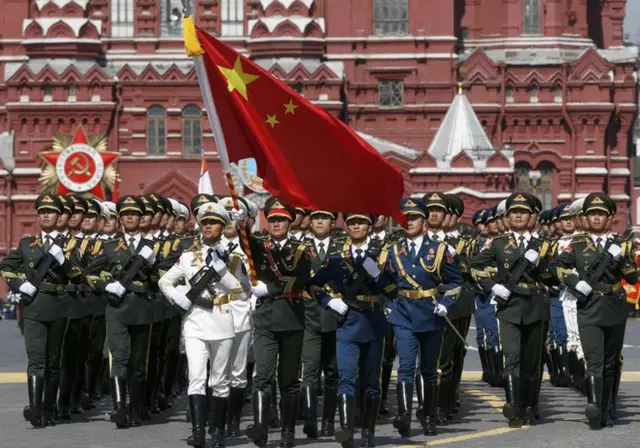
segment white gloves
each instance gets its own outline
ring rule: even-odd
[[[214,250],[213,254],[212,261],[210,265],[220,276],[223,276],[226,272],[227,268],[226,264],[217,254]]]
[[[250,309],[251,311],[255,311],[258,297],[254,294],[252,294],[249,300],[250,305]]]
[[[584,281],[580,280],[577,284],[575,288],[576,290],[586,296],[587,296],[592,292],[592,288],[589,284]]]
[[[229,213],[232,221],[238,221],[242,220],[246,217],[246,213],[241,209],[237,211],[234,207]]]
[[[364,268],[369,275],[375,279],[375,278],[379,277],[381,273],[375,261],[368,257],[367,256],[364,260],[363,265]]]
[[[175,291],[178,293],[186,294],[189,290],[190,288],[186,285],[178,285],[175,287]]]
[[[540,259],[539,254],[537,251],[530,249],[525,252],[524,257],[536,267],[539,263]]]
[[[609,247],[608,251],[609,253],[612,257],[614,261],[618,261],[620,259],[622,251],[620,246],[613,244]]]
[[[113,294],[120,298],[126,293],[126,289],[122,286],[120,282],[114,282],[107,284],[105,288],[106,292]]]
[[[156,259],[153,249],[147,246],[145,246],[140,250],[139,255],[143,258],[150,264],[154,264]]]
[[[502,298],[506,300],[510,298],[511,292],[501,284],[497,284],[493,286],[492,291],[495,295]]]
[[[390,308],[386,308],[383,310],[386,318],[388,319],[392,311]]]
[[[179,292],[176,287],[176,291],[174,294],[172,298],[173,302],[181,308],[186,311],[191,307],[191,301],[187,298],[185,293],[181,292]]]
[[[330,308],[342,315],[346,314],[347,310],[348,312],[348,307],[341,298],[334,298],[329,301],[328,306]]]
[[[36,287],[29,282],[27,281],[20,286],[19,291],[31,297],[35,296],[35,295],[37,291]]]
[[[447,315],[448,314],[447,309],[445,306],[439,303],[437,303],[436,305],[435,303],[434,311],[433,313],[437,315],[442,317]]]
[[[64,253],[62,248],[56,244],[52,244],[49,249],[49,254],[51,254],[58,264],[63,265],[65,261]]]
[[[258,298],[264,297],[264,296],[268,295],[268,292],[267,285],[261,281],[257,281],[259,282],[254,286],[252,290],[253,294]]]

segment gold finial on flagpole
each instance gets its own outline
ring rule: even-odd
[[[461,82],[457,82],[457,93],[458,95],[462,95],[463,93],[463,86]]]

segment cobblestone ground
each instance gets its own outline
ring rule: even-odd
[[[480,367],[476,352],[472,346],[467,357],[463,382],[462,409],[454,421],[440,428],[439,436],[429,438],[422,436],[415,422],[411,438],[403,439],[393,429],[391,416],[380,419],[377,432],[377,446],[414,447],[444,445],[455,447],[569,447],[626,447],[637,446],[640,423],[638,399],[640,395],[640,321],[630,321],[627,328],[625,355],[625,380],[621,387],[620,422],[615,428],[590,432],[582,415],[586,399],[573,390],[555,388],[545,381],[542,391],[542,421],[536,426],[513,430],[508,428],[500,412],[504,393],[479,381]],[[22,338],[13,321],[0,321],[0,446],[9,448],[26,447],[53,448],[119,448],[123,447],[170,448],[185,446],[190,426],[185,422],[186,399],[181,397],[171,411],[155,416],[152,421],[139,428],[116,430],[106,417],[111,401],[106,396],[95,411],[75,417],[71,422],[42,429],[33,429],[22,417],[22,409],[27,401],[25,382],[25,358]],[[338,446],[331,439],[306,440],[299,425],[297,429],[297,446]],[[246,438],[228,439],[228,446],[251,447]],[[270,446],[279,446],[279,431],[270,433]],[[246,406],[242,428],[250,422],[249,410]],[[475,335],[472,327],[469,337],[470,344],[475,344]]]

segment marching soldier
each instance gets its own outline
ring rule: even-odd
[[[343,215],[349,237],[337,253],[331,256],[315,274],[309,285],[318,302],[337,316],[339,320],[336,336],[337,344],[336,348],[339,378],[338,394],[339,400],[340,429],[335,431],[335,439],[345,448],[351,448],[353,444],[357,390],[356,383],[359,375],[364,394],[362,426],[362,446],[375,446],[375,428],[380,402],[380,370],[386,325],[386,319],[379,295],[385,292],[389,293],[396,288],[384,272],[386,253],[367,236],[376,216],[348,213]],[[340,297],[333,297],[322,288],[331,283]]]
[[[228,436],[236,437],[240,435],[240,421],[244,399],[248,382],[247,377],[247,361],[249,348],[251,340],[252,320],[251,302],[247,300],[240,301],[236,300],[231,302],[230,306],[234,321],[234,337],[230,355],[229,371],[230,379],[230,389],[227,420]],[[243,252],[238,233],[238,223],[235,219],[229,221],[224,229],[220,244],[225,252],[234,256],[238,261],[244,265],[244,272],[249,272],[249,265],[247,255]],[[219,202],[232,217],[243,219],[247,216],[248,210],[244,201],[237,201],[241,210],[235,211],[232,198],[226,197]],[[247,278],[247,287],[250,286]]]
[[[166,298],[186,311],[183,326],[183,333],[189,366],[189,402],[193,431],[186,444],[192,446],[205,446],[205,426],[207,411],[206,395],[207,373],[207,360],[210,367],[208,383],[212,390],[211,404],[213,433],[213,447],[224,447],[226,416],[230,385],[230,373],[229,364],[234,361],[232,353],[235,333],[234,320],[237,314],[232,311],[233,302],[247,302],[250,288],[242,258],[234,254],[225,254],[223,248],[219,245],[223,227],[231,223],[229,214],[222,204],[210,202],[199,207],[197,215],[202,234],[202,241],[196,240],[193,246],[182,254],[177,263],[162,276],[159,285]],[[188,292],[175,287],[181,280],[189,283]]]
[[[588,223],[589,234],[573,239],[570,244],[552,263],[551,270],[573,294],[565,296],[565,300],[573,300],[577,302],[579,332],[586,361],[586,384],[588,404],[584,411],[591,429],[613,426],[611,411],[611,401],[617,377],[616,367],[622,351],[626,321],[625,293],[619,282],[624,278],[629,283],[636,283],[638,276],[631,242],[609,233],[615,212],[615,205],[609,197],[601,193],[592,193],[584,199],[583,211]]]
[[[106,321],[106,335],[111,361],[111,387],[114,409],[110,417],[117,427],[140,426],[140,409],[142,402],[151,325],[153,321],[153,312],[149,298],[149,285],[148,281],[155,258],[153,243],[143,237],[139,230],[140,221],[145,208],[139,197],[127,195],[120,198],[117,204],[117,210],[124,232],[122,236],[116,239],[104,242],[93,255],[92,263],[102,266],[100,275],[87,275],[87,280],[95,291],[108,297],[105,317]],[[129,381],[129,408],[126,403],[127,391],[127,377]]]
[[[462,281],[461,275],[454,251],[443,241],[439,242],[426,238],[423,233],[424,223],[428,218],[432,227],[436,222],[432,216],[446,211],[446,203],[441,195],[435,192],[427,195],[428,203],[418,199],[405,199],[400,203],[408,221],[405,238],[391,246],[386,268],[397,286],[397,297],[390,306],[389,321],[394,325],[399,361],[397,391],[398,397],[398,414],[393,425],[404,438],[410,435],[411,408],[413,392],[413,381],[416,374],[416,359],[420,358],[420,373],[424,386],[418,397],[418,407],[416,415],[422,426],[425,435],[436,435],[436,413],[440,384],[439,359],[443,346],[444,317],[457,299]],[[442,284],[445,293],[438,292]]]
[[[337,404],[338,371],[336,357],[336,334],[337,322],[335,316],[328,311],[322,308],[307,294],[308,298],[306,302],[304,342],[302,354],[303,366],[303,397],[305,409],[305,422],[303,431],[309,438],[314,439],[318,437],[317,419],[318,395],[318,384],[321,372],[324,373],[324,398],[322,420],[321,436],[334,436],[334,423]],[[312,237],[309,241],[314,247],[311,263],[312,275],[332,256],[340,251],[340,244],[329,235],[337,217],[337,213],[326,211],[313,211],[309,214],[311,221],[311,231]],[[328,285],[325,290],[332,298],[341,298],[340,294],[336,292]]]
[[[256,263],[258,282],[253,291],[257,298],[256,309],[254,316],[254,341],[256,365],[253,399],[254,424],[249,426],[246,431],[248,438],[256,445],[262,447],[266,446],[268,434],[268,415],[272,400],[277,399],[270,394],[271,384],[276,374],[282,399],[282,431],[281,448],[294,446],[294,434],[300,389],[299,375],[304,333],[304,319],[305,307],[302,291],[309,279],[311,270],[309,249],[306,245],[290,237],[289,231],[295,212],[291,207],[282,204],[278,199],[272,197],[267,200],[264,208],[269,236],[263,240],[251,235],[249,239],[250,249]]]
[[[46,193],[39,196],[35,202],[39,225],[41,230],[38,235],[22,237],[17,248],[11,251],[0,263],[0,274],[13,292],[20,295],[23,308],[25,346],[28,360],[27,373],[29,404],[24,410],[24,416],[35,428],[55,424],[54,414],[59,383],[63,341],[67,323],[67,308],[60,303],[65,296],[65,286],[69,279],[78,279],[83,273],[69,258],[76,242],[72,241],[65,245],[64,238],[56,229],[58,218],[63,212],[63,206],[58,196]]]
[[[510,232],[488,241],[471,263],[472,274],[485,293],[492,293],[492,302],[496,303],[501,339],[505,361],[504,370],[506,403],[503,407],[503,414],[509,421],[509,427],[520,427],[523,423],[532,424],[535,418],[534,407],[538,388],[544,335],[544,322],[549,313],[548,301],[544,300],[544,286],[541,281],[541,276],[546,270],[545,259],[549,244],[532,236],[529,230],[529,223],[536,204],[523,194],[515,193],[508,198],[506,204],[506,215]],[[497,275],[490,275],[488,268],[497,269]],[[526,357],[521,357],[521,353],[527,353]]]

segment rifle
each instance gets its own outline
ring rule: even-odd
[[[50,269],[55,265],[56,261],[52,255],[48,252],[45,252],[45,254],[41,256],[36,265],[35,269],[27,269],[26,276],[27,274],[27,280],[38,290]],[[29,305],[35,298],[35,296],[30,296],[21,292],[21,297],[24,305]],[[60,237],[56,240],[54,240],[53,244],[58,244],[60,241]],[[63,242],[61,247],[65,247]]]
[[[118,281],[127,291],[136,277],[140,276],[143,280],[147,278],[141,271],[148,263],[142,256],[137,255],[129,259],[124,269],[124,273]],[[111,293],[107,293],[108,300],[114,307],[120,304],[123,298]]]
[[[523,275],[534,265],[526,259],[523,255],[507,273],[502,282],[503,286],[510,291],[513,291],[516,286],[520,281]],[[529,250],[534,250],[538,251],[544,240],[542,235],[538,238],[532,238],[526,248],[525,253]],[[492,293],[489,299],[493,299],[499,306],[505,306],[508,301]]]
[[[628,228],[621,236],[615,236],[609,239],[604,249],[605,249],[586,269],[584,274],[580,275],[580,279],[586,282],[595,289],[605,290],[611,286],[599,282],[602,278],[611,268],[614,263],[615,263],[612,256],[609,252],[609,248],[614,244],[621,246],[623,242],[629,239],[633,233],[632,229]],[[571,291],[580,302],[586,302],[587,296],[573,289]]]
[[[191,278],[189,279],[190,289],[186,294],[186,297],[193,303],[204,308],[209,309],[213,309],[213,299],[211,302],[201,297],[206,288],[213,297],[216,292],[212,290],[210,284],[219,281],[221,278],[214,268],[209,266],[205,265]]]

